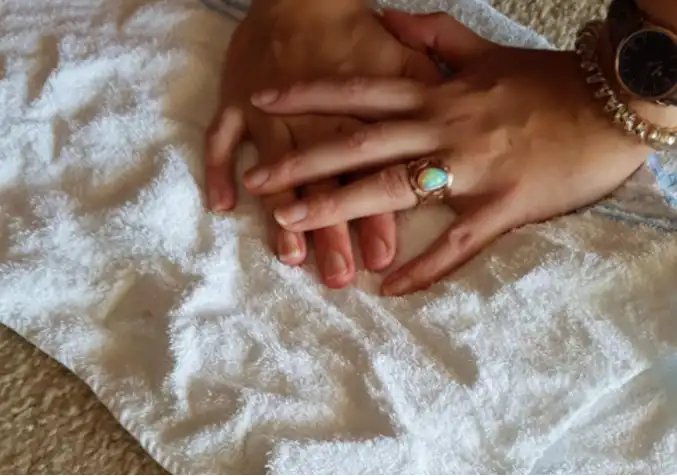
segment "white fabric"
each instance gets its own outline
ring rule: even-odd
[[[200,197],[202,136],[216,103],[221,58],[234,24],[190,0],[2,0],[0,16],[0,319],[81,377],[160,464],[173,472],[382,473],[536,472],[665,473],[677,472],[676,241],[669,228],[676,222],[650,186],[631,186],[622,193],[663,216],[655,229],[630,222],[631,209],[607,219],[618,204],[523,229],[503,237],[449,280],[404,300],[377,297],[379,276],[362,272],[353,288],[332,292],[318,285],[311,268],[293,270],[277,263],[263,244],[262,217],[256,202],[244,196],[236,213],[220,219],[204,212]],[[455,5],[460,17],[499,40],[542,46],[544,41],[503,19],[484,4],[466,0]],[[442,210],[420,210],[401,217],[402,261],[429,243],[451,218]],[[419,6],[444,7],[442,0]]]

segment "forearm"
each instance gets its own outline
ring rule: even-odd
[[[616,64],[619,44],[632,29],[624,30],[622,21],[625,9],[633,3],[641,10],[641,15],[652,24],[666,28],[673,31],[677,31],[677,0],[614,0],[610,15],[600,39],[598,54],[607,79],[620,98],[629,104],[631,108],[638,112],[642,118],[652,123],[665,127],[677,127],[677,107],[665,107],[657,105],[654,101],[643,100],[631,95],[621,86],[616,69]],[[634,16],[631,12],[630,17]]]
[[[330,19],[338,16],[342,16],[367,7],[370,3],[366,0],[252,0],[252,11],[267,11],[274,10],[276,14],[281,14],[285,16],[304,17],[311,16],[315,18],[320,17]]]
[[[649,17],[652,21],[673,31],[677,32],[677,0],[637,0],[638,5]],[[647,118],[658,124],[668,127],[673,127],[677,126],[677,107],[669,107],[667,108],[639,102],[635,102],[634,107]]]
[[[674,0],[637,0],[637,3],[640,8],[649,15],[652,20],[669,28],[677,31],[677,2]]]

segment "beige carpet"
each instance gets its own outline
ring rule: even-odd
[[[89,389],[69,372],[24,341],[14,333],[0,325],[0,474],[93,474],[160,474],[165,473],[126,431],[121,428],[103,405],[98,402]],[[493,5],[513,18],[543,34],[555,44],[564,47],[571,45],[575,29],[586,19],[603,14],[607,0],[492,0]]]

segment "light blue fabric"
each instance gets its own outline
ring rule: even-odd
[[[665,196],[666,201],[677,208],[677,156],[654,154],[648,159],[648,167],[656,178],[658,184]]]

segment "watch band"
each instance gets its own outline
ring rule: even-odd
[[[652,123],[642,118],[631,106],[623,101],[612,88],[610,83],[604,75],[603,68],[599,60],[598,49],[603,29],[603,23],[599,21],[590,21],[579,32],[576,43],[576,51],[581,60],[580,65],[586,76],[586,82],[594,87],[594,98],[604,103],[603,111],[611,118],[613,122],[628,134],[636,137],[642,142],[659,151],[669,151],[673,153],[677,150],[677,130],[665,128]]]
[[[624,41],[634,33],[640,30],[651,26],[647,19],[646,15],[637,4],[636,0],[612,0],[608,10],[607,20],[607,24],[611,46],[615,56],[618,52],[619,48]],[[673,106],[677,105],[677,92],[672,96],[663,98],[655,103]]]

